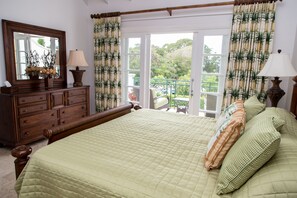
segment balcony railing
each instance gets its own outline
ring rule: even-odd
[[[190,92],[190,80],[185,80],[165,79],[156,79],[152,78],[150,82],[150,87],[151,87],[155,88],[158,96],[166,96],[170,99],[169,100],[170,107],[176,106],[173,99],[176,98],[189,98]],[[218,90],[218,83],[216,82],[202,82],[202,91],[205,92],[217,92]],[[139,86],[139,79],[138,77],[134,77],[134,85]],[[204,110],[204,101],[202,97],[200,103],[200,108]]]

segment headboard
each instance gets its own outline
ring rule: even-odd
[[[297,119],[297,77],[296,75],[293,79],[293,80],[295,83],[293,87],[292,97],[290,111],[296,116],[295,118]]]

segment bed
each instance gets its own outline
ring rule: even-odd
[[[93,115],[79,122],[56,128],[52,130],[45,130],[45,135],[49,140],[49,145],[37,151],[29,160],[28,156],[31,152],[31,148],[26,146],[19,146],[11,152],[17,158],[15,162],[17,179],[16,188],[19,197],[297,197],[297,121],[283,109],[275,108],[267,108],[267,114],[277,114],[286,121],[286,125],[282,127],[280,145],[275,155],[240,188],[232,193],[217,196],[216,187],[220,169],[216,169],[209,171],[204,167],[204,160],[208,145],[216,126],[216,119],[188,115],[184,115],[147,109],[141,109],[130,104],[106,112]],[[297,90],[295,86],[293,95]],[[291,102],[294,104],[296,97]]]

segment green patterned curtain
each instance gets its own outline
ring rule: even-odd
[[[120,48],[120,31],[121,17],[110,17],[104,18],[94,19],[94,54],[95,76],[95,93],[96,111],[101,112],[116,107],[120,104],[121,94],[121,71]]]
[[[272,50],[273,37],[274,37],[275,18],[276,2],[271,3],[260,3],[245,5],[234,5],[231,37],[230,41],[228,62],[224,94],[223,109],[237,99],[241,99],[245,100],[251,96],[256,95],[261,102],[265,102],[266,98],[267,98],[266,91],[268,87],[268,78],[262,77],[258,77],[257,75],[264,66]]]

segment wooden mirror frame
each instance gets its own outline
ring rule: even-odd
[[[28,79],[24,80],[17,80],[16,71],[15,53],[14,36],[14,32],[20,32],[25,33],[45,36],[58,38],[59,40],[60,73],[60,77],[54,80],[54,88],[61,88],[66,87],[67,82],[66,67],[66,40],[65,31],[62,31],[43,27],[21,23],[2,19],[2,27],[3,35],[4,49],[6,69],[6,77],[9,82],[15,87],[22,89],[36,89],[40,88],[40,89],[44,88],[44,79],[32,80]]]

